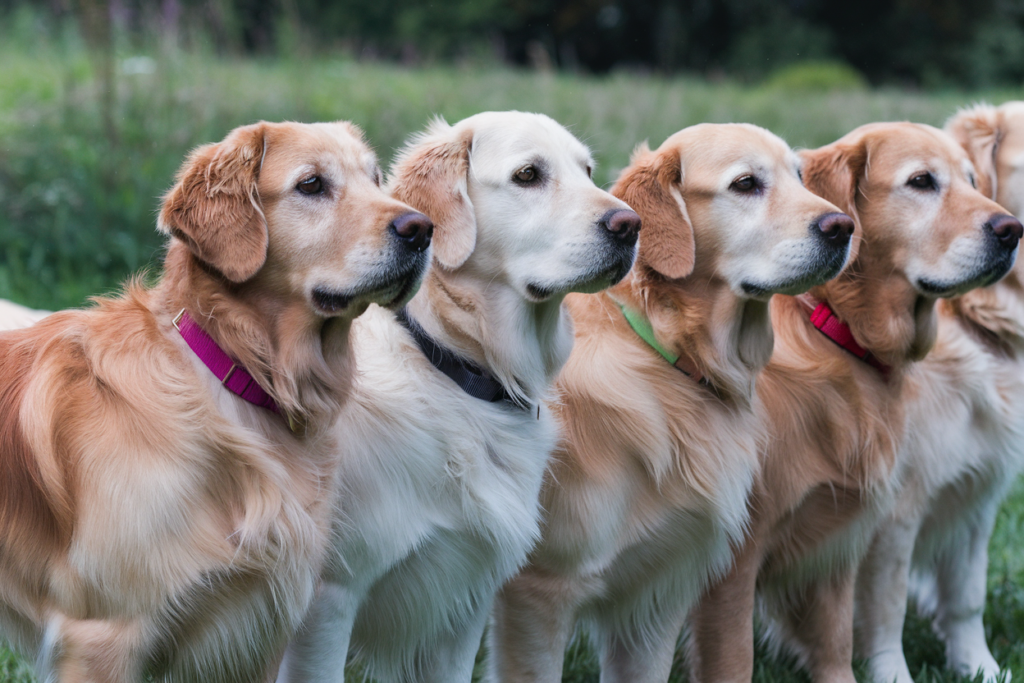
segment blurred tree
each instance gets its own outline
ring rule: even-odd
[[[472,58],[486,53],[516,64],[576,69],[599,73],[624,66],[668,73],[684,71],[714,75],[724,73],[754,81],[795,62],[813,60],[845,61],[876,83],[1009,85],[1024,80],[1024,0],[861,0],[855,4],[827,0],[401,0],[159,0],[112,0],[125,16],[156,15],[163,31],[178,41],[178,30],[206,31],[220,51],[256,53],[342,48],[363,57],[416,61]],[[47,0],[41,6],[55,15],[67,10],[65,6],[89,7],[109,0]],[[32,0],[0,0],[0,20],[13,9]],[[83,32],[102,40],[102,31],[81,14]],[[125,21],[129,29],[147,23]]]
[[[100,106],[104,130],[111,145],[116,143],[117,133],[114,118],[116,91],[114,52],[111,9],[109,0],[75,0],[72,6],[79,24],[81,32],[95,64],[98,75]]]

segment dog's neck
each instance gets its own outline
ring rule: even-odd
[[[434,264],[419,291],[408,305],[411,317],[439,344],[474,362],[492,374],[513,396],[527,403],[536,403],[545,397],[555,377],[568,358],[572,345],[572,326],[570,316],[562,304],[564,296],[558,295],[540,303],[529,302],[510,286],[496,281],[484,281],[466,269],[447,271]]]
[[[888,377],[892,380],[899,377],[914,362],[924,357],[935,343],[937,332],[937,300],[921,296],[908,281],[891,275],[895,269],[892,264],[880,261],[869,268],[864,265],[861,255],[835,279],[810,290],[809,296],[815,300],[827,302],[838,319],[848,326],[857,343],[889,368]],[[849,357],[849,353],[835,346],[835,350]]]
[[[667,281],[654,273],[644,273],[641,268],[635,268],[627,278],[607,293],[613,300],[643,313],[650,321],[660,342],[669,350],[689,358],[720,397],[742,406],[749,406],[754,397],[756,377],[770,358],[773,345],[773,334],[767,303],[736,296],[724,281],[711,275],[696,273],[682,280]]]
[[[162,279],[156,290],[154,314],[160,319],[173,317],[184,308],[221,349],[247,370],[275,401],[284,414],[285,421],[289,418],[307,434],[314,434],[331,423],[348,393],[353,375],[349,347],[350,320],[338,317],[323,321],[310,316],[304,302],[285,304],[261,291],[258,282],[234,285],[196,260],[181,243],[174,241],[169,248]]]

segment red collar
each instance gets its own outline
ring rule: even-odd
[[[223,386],[246,401],[280,415],[280,409],[274,400],[255,380],[244,367],[239,366],[191,317],[186,310],[182,309],[172,322],[190,348],[220,381]]]
[[[826,301],[820,301],[810,314],[810,320],[814,327],[837,345],[878,370],[887,379],[892,368],[881,361],[873,354],[859,345],[855,339],[848,325],[838,318]]]

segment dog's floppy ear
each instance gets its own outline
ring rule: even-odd
[[[966,150],[978,173],[978,190],[995,201],[997,192],[997,175],[995,162],[1000,136],[1001,112],[991,105],[978,105],[958,112],[946,123],[945,130]]]
[[[695,237],[679,190],[682,180],[681,159],[677,149],[672,148],[651,152],[644,143],[634,152],[631,164],[620,176],[610,193],[624,201],[640,215],[644,227],[640,234],[637,261],[670,279],[684,278],[692,273],[695,261]]]
[[[455,269],[463,265],[475,248],[477,232],[475,214],[468,192],[469,159],[474,133],[470,128],[457,131],[439,118],[432,123],[426,132],[410,142],[397,160],[389,186],[392,196],[429,216],[435,225],[432,244],[434,260],[446,269]]]
[[[802,175],[805,186],[813,193],[836,205],[842,211],[857,221],[856,197],[859,183],[864,174],[867,161],[867,148],[863,137],[855,142],[838,141],[815,150],[803,150],[798,153],[803,160]]]
[[[236,283],[244,282],[254,276],[265,263],[268,245],[268,230],[257,192],[257,183],[265,148],[266,123],[259,123],[234,129],[222,142],[201,147],[194,150],[179,172],[175,186],[165,196],[157,227],[185,243],[196,257]]]

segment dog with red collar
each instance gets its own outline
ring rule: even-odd
[[[1019,222],[974,188],[975,171],[965,152],[944,132],[925,125],[897,123],[864,125],[831,145],[801,153],[806,186],[844,209],[858,223],[851,262],[838,278],[810,291],[810,298],[776,297],[771,304],[776,347],[757,387],[771,436],[761,456],[761,469],[750,500],[751,524],[744,541],[737,546],[732,569],[709,589],[690,618],[690,658],[694,681],[748,681],[753,673],[754,612],[760,610],[770,644],[795,657],[815,681],[852,681],[855,572],[879,523],[893,504],[906,419],[905,390],[907,372],[934,346],[937,330],[936,302],[996,282],[1012,267],[1022,229]]]

